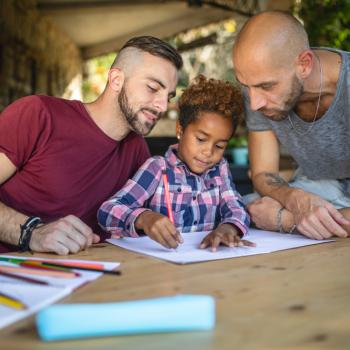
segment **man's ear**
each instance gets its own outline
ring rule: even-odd
[[[177,139],[180,139],[183,133],[183,129],[179,122],[179,120],[177,120],[176,123],[176,135]]]
[[[119,94],[123,86],[125,80],[125,76],[123,71],[121,69],[117,68],[112,68],[109,70],[108,77],[108,84],[111,89],[118,94]]]
[[[305,79],[311,74],[314,63],[315,57],[311,49],[307,49],[307,50],[302,51],[298,56],[296,60],[296,69],[298,77],[304,80]]]

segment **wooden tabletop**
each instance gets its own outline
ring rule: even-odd
[[[59,302],[63,303],[98,302],[113,302],[149,298],[179,294],[209,294],[216,298],[216,326],[213,331],[201,332],[189,332],[108,337],[46,343],[40,340],[37,334],[33,317],[18,322],[0,331],[1,349],[74,349],[139,349],[148,350],[165,349],[169,350],[244,349],[316,349],[350,349],[350,239],[340,239],[336,242],[316,245],[268,254],[186,265],[176,265],[134,253],[106,244],[101,244],[68,258],[113,261],[121,262],[122,276],[104,276],[78,290]],[[50,257],[50,255],[35,254],[35,256]]]

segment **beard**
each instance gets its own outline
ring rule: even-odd
[[[278,109],[278,108],[274,109],[262,108],[258,110],[268,118],[274,121],[281,121],[287,118],[289,112],[294,109],[300,97],[304,93],[304,88],[302,83],[295,74],[293,77],[291,90],[288,95],[284,101],[282,105],[283,107]]]
[[[145,136],[151,132],[154,127],[156,123],[161,117],[163,113],[158,112],[150,108],[144,107],[136,111],[134,111],[132,107],[129,103],[125,88],[123,86],[118,97],[118,101],[119,107],[124,117],[131,129],[135,132],[140,135]],[[143,111],[147,111],[157,116],[156,120],[152,122],[147,120],[143,122],[140,119],[139,114],[143,112]]]

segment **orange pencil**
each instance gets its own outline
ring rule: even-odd
[[[42,263],[60,265],[64,266],[67,265],[67,268],[81,267],[95,269],[99,269],[103,270],[104,268],[103,264],[100,263],[90,262],[65,261],[65,262],[57,260],[40,260]],[[29,260],[32,261],[34,260]]]
[[[162,171],[163,182],[164,184],[165,198],[168,214],[168,216],[171,222],[174,224],[173,212],[172,211],[170,199],[169,187],[167,174],[165,170]]]

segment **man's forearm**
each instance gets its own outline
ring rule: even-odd
[[[276,200],[281,203],[285,208],[287,199],[290,195],[295,189],[290,187],[286,181],[277,173],[262,172],[252,177],[255,190],[262,196],[267,196],[272,198]]]
[[[7,243],[14,244],[12,245],[17,245],[19,240],[20,234],[20,225],[24,223],[28,217],[26,215],[22,214],[7,206],[0,202],[0,241]]]

